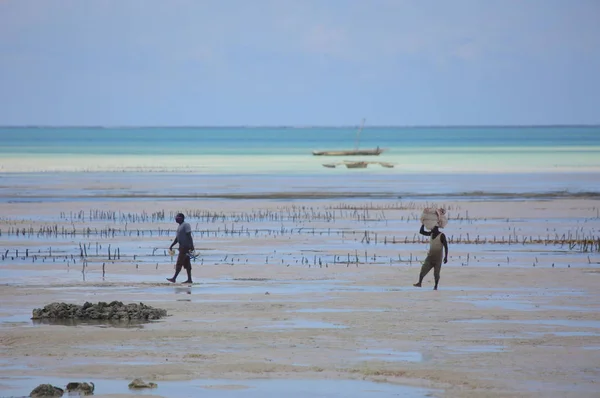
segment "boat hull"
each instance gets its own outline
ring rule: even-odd
[[[366,168],[368,166],[368,162],[358,161],[360,162],[345,162],[345,166],[350,169],[362,168]]]
[[[350,150],[323,151],[314,151],[312,152],[314,156],[378,156],[385,150],[378,148],[374,149]]]

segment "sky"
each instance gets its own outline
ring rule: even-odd
[[[0,0],[0,125],[206,126],[273,125],[356,125],[365,117],[368,125],[505,125],[600,124],[600,0],[107,0]]]

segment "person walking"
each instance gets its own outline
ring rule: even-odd
[[[423,224],[420,229],[420,234],[426,236],[430,236],[430,247],[426,258],[422,265],[419,277],[419,281],[412,286],[421,287],[424,278],[433,267],[434,271],[434,277],[435,281],[434,290],[437,290],[439,282],[442,263],[447,264],[448,248],[448,243],[445,234],[440,231],[437,225],[432,228],[431,231],[426,231]]]
[[[175,275],[171,278],[166,278],[170,282],[175,283],[178,276],[182,268],[185,268],[188,277],[184,283],[192,284],[191,263],[189,254],[195,250],[192,236],[192,232],[190,224],[186,222],[184,214],[178,213],[175,218],[175,220],[179,225],[177,229],[176,236],[169,249],[172,252],[174,245],[179,244],[179,251],[175,268]]]

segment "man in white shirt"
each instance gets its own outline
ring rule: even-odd
[[[182,213],[178,213],[175,218],[175,221],[179,224],[175,238],[169,249],[172,251],[175,244],[179,244],[179,253],[177,259],[174,276],[166,279],[175,284],[176,279],[182,268],[185,268],[188,276],[187,280],[184,283],[193,284],[191,273],[191,263],[189,253],[195,251],[190,223],[184,222],[185,217]]]

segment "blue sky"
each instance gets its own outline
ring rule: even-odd
[[[364,116],[369,125],[600,124],[600,0],[170,0],[0,0],[0,125],[357,125]]]

